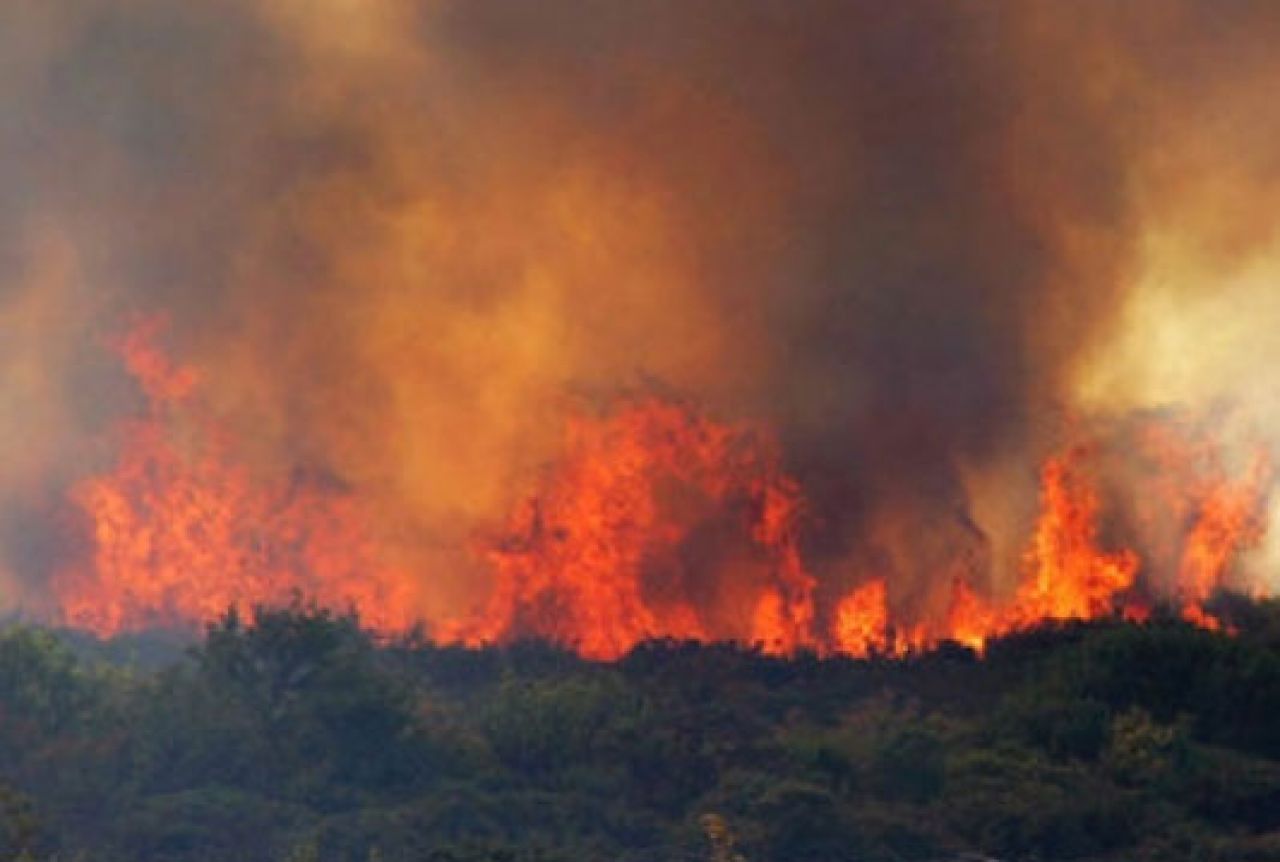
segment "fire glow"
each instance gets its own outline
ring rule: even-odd
[[[119,342],[118,351],[149,402],[148,412],[121,427],[119,456],[111,473],[81,480],[70,493],[89,525],[90,558],[58,576],[55,586],[65,622],[104,634],[153,625],[188,625],[214,619],[234,605],[283,604],[296,594],[336,608],[358,607],[368,624],[383,629],[404,628],[413,622],[407,577],[382,567],[368,536],[356,500],[320,479],[299,474],[280,484],[262,484],[231,458],[221,428],[199,412],[199,376],[192,368],[173,364],[155,345],[156,320],[142,324]]]
[[[561,453],[508,518],[476,539],[476,554],[493,578],[490,595],[471,612],[449,619],[425,619],[419,604],[422,576],[387,563],[358,490],[328,477],[296,473],[283,482],[262,480],[235,460],[236,446],[202,401],[199,371],[172,361],[158,348],[159,324],[149,319],[118,342],[116,350],[147,400],[147,411],[124,424],[113,469],[75,484],[69,498],[85,525],[87,552],[54,581],[61,621],[105,635],[152,626],[193,626],[215,618],[232,606],[278,605],[299,597],[339,609],[356,608],[365,624],[389,634],[420,624],[441,641],[479,644],[535,635],[571,647],[590,658],[614,659],[645,639],[736,640],[782,655],[804,649],[852,655],[901,654],[951,639],[979,649],[991,637],[1048,622],[1118,616],[1142,620],[1155,603],[1175,603],[1187,620],[1214,628],[1220,623],[1204,606],[1220,588],[1235,586],[1237,556],[1260,542],[1271,467],[1259,453],[1239,476],[1230,476],[1212,444],[1182,437],[1172,424],[1146,424],[1138,439],[1161,479],[1144,489],[1144,518],[1174,522],[1178,539],[1172,592],[1161,595],[1137,550],[1104,542],[1101,492],[1090,471],[1093,452],[1081,444],[1049,457],[1040,470],[1039,511],[1012,590],[1001,597],[986,585],[952,577],[938,612],[902,602],[882,573],[845,578],[854,585],[838,595],[824,589],[806,561],[805,535],[813,520],[800,485],[785,471],[781,452],[765,430],[714,420],[689,403],[651,395],[623,398],[598,415],[579,414],[569,421]]]
[[[0,131],[0,612],[109,633],[160,625],[193,629],[230,607],[308,601],[358,613],[369,627],[473,644],[539,635],[605,659],[650,636],[738,641],[775,652],[897,656],[950,638],[974,647],[1044,620],[1181,617],[1230,628],[1228,592],[1267,597],[1280,589],[1280,510],[1271,498],[1280,439],[1280,290],[1280,173],[1275,170],[1280,23],[1272,5],[1153,0],[1137,10],[1069,3],[581,3],[240,0],[188,4],[86,0],[72,4],[18,3],[0,35],[1,89],[17,120]],[[130,313],[160,316],[128,332]]]

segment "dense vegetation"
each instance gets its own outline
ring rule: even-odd
[[[438,862],[661,862],[741,858],[754,862],[945,859],[971,850],[1002,859],[1213,860],[1280,859],[1280,606],[1245,603],[1235,609],[1238,637],[1216,634],[1166,620],[1138,626],[1107,622],[1020,634],[992,645],[985,659],[954,646],[906,661],[799,658],[785,661],[726,646],[648,643],[615,664],[593,664],[541,643],[480,650],[434,646],[414,638],[379,644],[348,618],[306,608],[260,613],[249,622],[230,614],[192,649],[135,640],[102,644],[30,627],[9,626],[0,641],[0,858],[138,862],[434,860]]]

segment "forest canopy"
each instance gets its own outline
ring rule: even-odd
[[[481,649],[433,645],[421,637],[377,638],[355,618],[305,606],[226,615],[194,646],[155,634],[104,641],[14,623],[0,634],[0,858],[141,862],[435,860],[439,862],[551,862],[745,859],[754,862],[951,859],[970,852],[1005,860],[1275,859],[1280,844],[1280,605],[1242,602],[1232,610],[1236,634],[1208,632],[1168,618],[1141,624],[1105,621],[1025,631],[990,644],[984,657],[952,644],[909,658],[773,657],[743,646],[649,641],[615,662],[588,662],[561,648],[534,641]]]

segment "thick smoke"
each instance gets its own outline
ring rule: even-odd
[[[1237,361],[1220,348],[1166,393],[1153,378],[1152,315],[1182,322],[1220,273],[1261,265],[1246,291],[1262,314],[1229,326],[1266,334],[1265,357],[1278,356],[1270,260],[1279,192],[1274,52],[1280,20],[1274,3],[1147,2],[1134,4],[805,2],[473,2],[242,0],[197,4],[158,0],[17,0],[0,11],[0,292],[4,334],[0,347],[0,549],[17,601],[39,605],[41,584],[63,555],[53,514],[67,484],[110,456],[110,420],[135,408],[137,396],[101,345],[135,313],[168,313],[174,350],[200,366],[210,398],[247,443],[243,457],[264,473],[318,469],[373,500],[389,546],[426,581],[424,612],[452,610],[478,599],[465,537],[506,510],[554,448],[566,409],[656,380],[722,414],[772,427],[812,503],[811,553],[827,590],[840,590],[872,570],[889,575],[898,600],[914,599],[958,559],[977,583],[1008,571],[1034,506],[1034,467],[1074,408],[1119,409],[1151,400],[1213,397]],[[1160,267],[1187,257],[1204,280],[1166,295],[1140,289]]]

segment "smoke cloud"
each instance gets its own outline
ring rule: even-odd
[[[421,578],[424,614],[455,613],[484,594],[467,537],[511,508],[558,446],[565,413],[640,387],[669,387],[722,416],[771,428],[810,502],[807,548],[824,591],[837,594],[872,571],[889,575],[893,601],[927,601],[932,584],[959,564],[976,584],[1007,585],[1035,506],[1035,465],[1077,416],[1225,400],[1238,404],[1252,433],[1280,439],[1280,398],[1264,367],[1280,357],[1278,133],[1280,9],[1270,2],[1015,3],[677,2],[242,0],[197,4],[155,0],[16,0],[0,12],[0,441],[0,563],[12,604],[38,607],[61,556],[56,510],[71,482],[110,460],[112,421],[139,409],[139,395],[102,344],[138,313],[166,313],[173,352],[198,366],[210,403],[239,436],[243,460],[265,476],[317,470],[370,500],[386,547]]]

